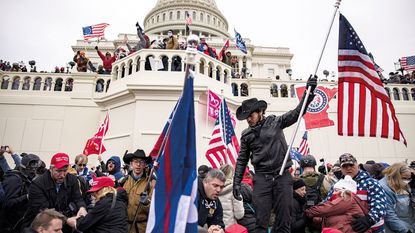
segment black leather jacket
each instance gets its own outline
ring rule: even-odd
[[[280,116],[271,115],[262,120],[257,126],[245,129],[242,133],[240,150],[236,164],[234,180],[234,184],[240,184],[248,162],[250,159],[256,173],[265,174],[278,174],[283,162],[288,146],[284,136],[283,129],[290,126],[296,122],[300,114],[302,104],[304,100],[305,94],[296,108]],[[313,99],[315,94],[310,94],[305,109],[306,109]],[[285,169],[291,167],[292,162],[289,156]]]

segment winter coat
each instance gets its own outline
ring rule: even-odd
[[[254,207],[252,203],[252,191],[253,193],[252,187],[245,183],[242,183],[241,188],[241,193],[243,200],[244,210],[244,214],[243,218],[238,220],[238,223],[243,226],[247,228],[249,233],[253,233],[255,230],[256,220]]]
[[[237,223],[237,220],[241,219],[244,215],[244,210],[243,201],[236,200],[233,195],[233,181],[232,179],[228,179],[225,181],[225,185],[222,191],[219,196],[220,201],[222,205],[223,211],[223,221],[225,225],[225,229],[226,228],[233,224]]]
[[[111,172],[109,172],[109,174],[114,176],[116,180],[120,180],[124,175],[122,171],[121,170],[121,161],[119,157],[117,156],[111,156],[107,161],[105,167],[108,171],[108,162],[111,160],[115,162],[115,169]]]
[[[319,217],[323,217],[323,227],[333,228],[341,231],[342,232],[352,233],[356,232],[352,228],[352,221],[354,220],[354,216],[365,216],[365,211],[367,211],[368,207],[366,203],[358,198],[359,197],[354,196],[349,199],[345,199],[341,197],[332,198],[335,200],[325,202],[324,204],[317,205],[305,210],[305,214],[310,218]],[[367,209],[364,211],[362,208]]]
[[[98,233],[127,233],[127,203],[128,199],[125,190],[117,190],[116,196],[114,197],[114,194],[110,193],[100,199],[95,205],[92,209],[88,210],[88,214],[84,217],[77,219],[76,224],[76,229],[81,232]],[[113,198],[115,198],[115,204],[112,208]]]
[[[328,193],[335,182],[331,177],[327,175],[323,175],[324,177],[322,184],[319,191],[320,193],[321,200],[324,200],[327,196]],[[320,174],[316,172],[312,172],[314,173],[308,173],[300,175],[300,178],[303,179],[307,186],[310,187],[314,186],[317,182],[319,178]]]
[[[103,66],[106,71],[111,71],[112,69],[112,63],[115,62],[116,58],[116,56],[114,55],[109,58],[106,57],[101,51],[97,50],[97,52],[99,56],[103,62]]]
[[[256,126],[247,128],[242,132],[240,150],[237,160],[234,179],[234,184],[240,184],[244,174],[246,166],[250,159],[256,173],[265,174],[279,173],[281,167],[288,147],[285,138],[283,130],[296,122],[300,114],[301,108],[304,101],[305,94],[296,108],[280,116],[270,115],[263,120]],[[290,158],[288,158],[285,168],[286,169],[290,168],[293,164]],[[310,94],[305,109],[314,98],[314,94]]]
[[[385,191],[386,195],[386,216],[385,214],[386,232],[391,233],[395,232],[400,233],[405,233],[409,230],[415,233],[415,212],[411,204],[411,197],[409,194],[409,188],[408,190],[408,194],[398,194],[393,191],[389,186],[387,182],[387,177],[385,177],[379,181],[379,182]]]
[[[176,38],[173,34],[173,36],[169,37],[167,42],[166,45],[166,49],[172,49],[177,50],[179,47],[179,45],[177,37]]]
[[[302,197],[295,192],[293,192],[293,205],[292,214],[291,219],[292,217],[291,232],[294,233],[304,233],[307,222],[306,219],[304,212],[306,201],[306,199]]]
[[[85,57],[81,57],[80,55],[76,54],[73,59],[73,60],[77,65],[77,71],[80,72],[87,72],[87,68],[89,60],[89,59]]]
[[[75,216],[80,207],[86,208],[86,205],[81,195],[80,189],[77,177],[73,175],[68,173],[65,178],[63,183],[60,185],[59,192],[57,192],[56,185],[52,178],[50,170],[47,170],[46,172],[33,180],[29,190],[29,207],[28,216],[29,224],[41,210],[48,208],[53,208],[57,211],[63,213],[65,216],[70,217]],[[74,207],[71,211],[70,203]]]
[[[123,187],[126,191],[128,195],[128,210],[127,208],[128,216],[128,229],[132,229],[128,232],[133,233],[137,233],[135,228],[135,226],[130,227],[133,223],[135,214],[139,205],[139,209],[136,219],[136,225],[138,229],[139,233],[145,232],[149,213],[150,204],[146,205],[139,203],[140,195],[143,192],[148,181],[148,177],[143,172],[143,177],[135,181],[130,174],[127,179],[123,185]],[[151,200],[152,193],[154,189],[155,184],[155,180],[151,181],[150,190],[147,197]]]
[[[369,206],[369,212],[368,214],[373,221],[376,222],[371,228],[373,232],[384,232],[384,216],[386,212],[386,195],[384,189],[380,185],[378,181],[370,177],[370,176],[367,172],[360,170],[357,176],[353,178],[357,184],[357,194],[356,196],[360,198],[360,200],[366,201]],[[330,199],[333,193],[333,186],[328,195],[327,199]]]
[[[225,226],[225,225],[223,221],[223,209],[221,203],[219,199],[215,200],[211,200],[207,197],[205,193],[202,179],[198,179],[198,202],[197,200],[198,208],[198,225],[202,227],[203,227],[206,223],[209,228],[212,225],[218,225],[222,227],[224,230]]]
[[[12,229],[18,221],[22,219],[28,207],[28,196],[29,188],[31,184],[31,180],[25,175],[21,171],[15,170],[11,170],[6,173],[4,178],[3,185],[5,192],[5,201],[2,209],[1,210],[1,215],[0,232],[4,232],[6,228]]]

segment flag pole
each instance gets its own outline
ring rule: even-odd
[[[297,120],[297,124],[294,133],[291,138],[289,147],[288,148],[281,167],[279,173],[280,177],[283,173],[286,165],[290,150],[291,150],[295,137],[298,131],[298,130],[305,107],[306,104],[308,100],[311,89],[311,87],[308,87],[301,109],[300,114]],[[334,20],[340,5],[341,0],[336,0],[336,2],[334,5],[334,10],[332,18],[324,41],[323,46],[320,53],[318,61],[315,68],[314,73],[312,77],[314,77],[316,74],[322,58],[330,33]]]
[[[197,53],[197,49],[196,49],[199,42],[199,38],[195,35],[191,35],[187,38],[188,46],[188,47],[186,51],[187,55],[186,60],[186,68],[185,75],[184,84],[189,75],[191,69],[192,71],[196,62],[195,57]],[[166,133],[161,144],[160,149],[154,162],[158,162],[162,151],[165,146],[167,138],[170,133],[171,125],[172,127],[172,122],[171,122],[167,129]],[[153,179],[153,175],[156,171],[154,164],[150,171],[149,178],[147,182],[144,190],[143,193],[147,194],[149,189],[150,189],[150,184]],[[176,111],[174,111],[171,118],[173,121]],[[180,103],[181,99],[180,97],[178,104],[177,102],[177,106]],[[136,216],[134,219],[133,226],[136,220]],[[138,211],[138,207],[137,206],[137,211],[135,215],[137,215]]]
[[[225,127],[226,121],[224,121],[225,117],[224,100],[223,90],[221,88],[221,101],[219,111],[221,112],[219,112],[221,116],[220,115],[221,132],[221,137],[225,143],[226,146],[226,125]],[[224,164],[228,164],[228,156],[225,156],[225,159]]]
[[[104,139],[106,133],[105,133],[107,129],[107,125],[109,124],[105,124],[104,128],[105,127],[103,135],[101,141],[100,145],[99,152],[98,156],[101,156],[102,147]],[[109,118],[109,110],[108,108],[106,116],[104,120],[104,124],[107,119],[108,116]]]

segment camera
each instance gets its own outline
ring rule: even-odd
[[[7,151],[9,147],[10,146],[1,146],[1,149]]]

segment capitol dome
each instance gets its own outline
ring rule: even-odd
[[[215,0],[158,0],[155,7],[147,14],[144,20],[144,26],[147,34],[166,35],[168,30],[172,30],[174,34],[179,34],[184,35],[186,26],[185,21],[187,12],[192,19],[192,23],[190,27],[191,32],[200,36],[215,37],[229,37],[227,20],[217,7]]]

